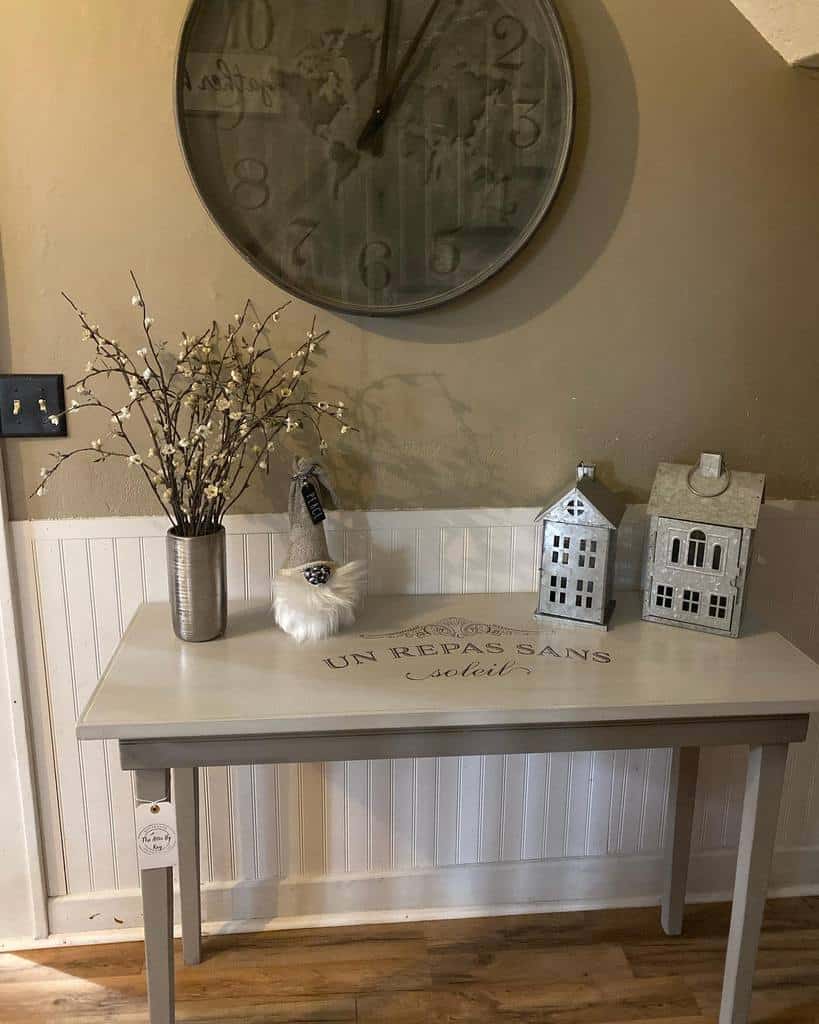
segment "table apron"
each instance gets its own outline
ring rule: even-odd
[[[657,720],[558,724],[425,728],[390,730],[232,736],[125,739],[119,740],[121,767],[126,770],[215,765],[288,763],[493,754],[535,753],[699,746],[784,744],[803,741],[807,734],[809,715]]]

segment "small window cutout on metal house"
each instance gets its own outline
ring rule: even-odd
[[[565,505],[565,509],[568,515],[577,518],[582,517],[585,512],[585,505],[580,499],[572,498],[567,501]]]
[[[711,618],[725,619],[727,615],[727,596],[711,594],[709,601],[709,609],[708,613]]]
[[[686,563],[689,566],[700,568],[704,565],[706,541],[705,533],[698,529],[692,531],[689,536]]]
[[[691,614],[698,614],[700,609],[700,592],[695,590],[683,589],[682,610]]]
[[[549,600],[553,603],[566,604],[566,591],[568,578],[564,576],[559,577],[555,576],[550,576],[550,584],[551,588],[549,592]]]
[[[670,562],[674,564],[679,564],[681,543],[679,537],[674,537],[672,541],[670,555]]]
[[[712,569],[715,571],[719,571],[721,567],[722,549],[721,545],[717,544],[713,547],[712,558]]]
[[[655,603],[657,607],[666,608],[670,609],[673,605],[673,600],[674,588],[666,585],[661,584],[656,587]]]

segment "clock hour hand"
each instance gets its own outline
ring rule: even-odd
[[[417,50],[437,9],[440,4],[441,0],[433,0],[415,35],[409,44],[395,71],[388,88],[378,95],[375,107],[369,119],[362,130],[357,143],[358,148],[362,148],[372,136],[380,130],[389,115],[393,100],[403,79],[405,73]]]

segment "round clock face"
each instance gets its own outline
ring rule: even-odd
[[[426,309],[465,293],[499,270],[529,239],[554,199],[568,159],[573,123],[573,87],[569,58],[557,16],[548,0],[193,0],[182,34],[177,73],[177,113],[181,141],[194,182],[220,229],[255,267],[285,289],[309,301],[344,312],[377,315],[407,313]]]

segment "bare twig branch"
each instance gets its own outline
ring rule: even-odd
[[[270,371],[261,372],[262,361],[274,355],[266,336],[289,302],[285,302],[262,319],[249,324],[250,299],[226,330],[223,343],[217,322],[193,337],[183,334],[179,357],[167,372],[161,360],[167,343],[154,341],[144,296],[135,274],[131,272],[144,342],[136,355],[144,364],[143,370],[117,341],[104,335],[68,295],[64,296],[78,316],[85,336],[97,353],[72,387],[81,398],[70,411],[97,409],[108,413],[113,427],[106,440],[55,455],[53,467],[42,469],[38,495],[67,460],[82,453],[99,462],[121,457],[140,469],[169,520],[184,536],[213,531],[250,486],[258,470],[267,470],[269,456],[280,433],[290,433],[305,422],[315,431],[321,452],[328,448],[321,424],[330,418],[341,434],[357,429],[346,422],[344,403],[320,401],[310,395],[306,379],[311,369],[311,358],[329,332],[317,333],[315,316],[303,343]],[[98,380],[113,378],[127,386],[128,398],[119,410],[104,402],[92,391]],[[152,443],[145,453],[139,451],[138,440],[128,423],[135,406]]]

